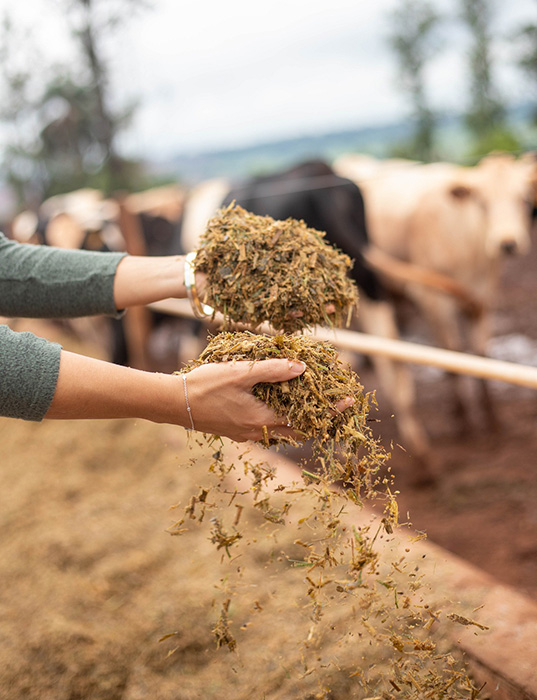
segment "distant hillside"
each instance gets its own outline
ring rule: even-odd
[[[208,178],[224,176],[234,178],[239,178],[276,170],[310,158],[321,158],[329,161],[346,152],[363,152],[379,157],[388,157],[396,146],[405,142],[411,137],[413,130],[412,122],[408,120],[396,123],[301,137],[256,144],[235,149],[179,154],[168,161],[152,165],[160,172],[165,172],[189,184],[195,183]],[[438,148],[443,158],[453,160],[463,158],[468,149],[469,143],[459,114],[442,117],[438,127]],[[532,105],[525,105],[512,109],[510,116],[511,123],[528,149],[537,147],[537,131],[529,127]]]
[[[387,143],[391,141],[403,141],[409,137],[411,130],[408,124],[391,125],[292,138],[283,140],[256,144],[236,149],[178,155],[165,165],[175,173],[190,181],[197,181],[211,177],[225,176],[238,177],[274,170],[301,160],[312,158],[331,159],[344,152],[353,151],[364,151],[380,156],[384,155]]]
[[[407,123],[395,124],[300,137],[251,145],[235,149],[185,154],[179,154],[169,161],[157,164],[158,170],[165,170],[190,183],[194,183],[209,178],[223,176],[234,178],[276,170],[305,159],[316,158],[331,160],[342,153],[352,151],[367,152],[380,157],[386,155],[386,144],[406,140],[411,132],[411,126]]]

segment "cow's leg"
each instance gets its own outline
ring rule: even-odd
[[[428,324],[432,331],[434,339],[439,347],[455,351],[462,351],[463,346],[460,323],[460,317],[457,304],[451,298],[439,293],[426,291],[421,288],[413,297],[427,320]],[[451,391],[451,397],[453,421],[457,425],[458,431],[462,436],[470,432],[470,426],[473,418],[469,411],[466,378],[462,377],[456,373],[448,373],[447,376]]]
[[[124,319],[118,319],[110,318],[111,340],[109,354],[109,358],[112,363],[126,366],[128,362],[128,358],[125,335],[123,324]]]
[[[123,324],[127,351],[127,364],[131,367],[144,370],[154,370],[148,347],[150,335],[152,330],[151,313],[146,307],[140,306],[132,306],[126,313],[123,320]]]
[[[469,338],[470,350],[477,355],[486,356],[487,346],[490,336],[490,314],[484,310],[478,316],[468,320],[469,328]],[[483,379],[477,379],[480,403],[489,429],[496,431],[499,427],[499,421],[495,404],[491,395],[489,382]]]
[[[404,445],[414,457],[419,470],[415,480],[422,483],[434,481],[434,472],[428,436],[416,414],[416,399],[415,384],[407,366],[384,357],[373,355],[371,359],[383,393],[392,400],[397,427]],[[365,333],[395,339],[399,338],[393,307],[385,301],[371,301],[362,294],[360,301],[360,324]]]

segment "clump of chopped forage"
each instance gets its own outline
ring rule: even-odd
[[[267,216],[257,216],[232,203],[221,210],[209,222],[200,242],[195,263],[196,269],[207,274],[208,284],[204,302],[222,313],[226,321],[246,324],[256,327],[267,320],[275,329],[292,332],[316,325],[341,325],[344,320],[349,320],[358,299],[355,283],[347,276],[352,264],[350,258],[325,241],[323,233],[307,227],[304,222],[291,219],[277,221]]]
[[[222,332],[213,337],[198,359],[189,364],[183,371],[188,371],[201,364],[239,360],[254,361],[273,358],[283,358],[303,361],[307,367],[303,374],[286,382],[260,383],[253,387],[253,394],[268,405],[278,414],[287,418],[295,430],[306,440],[312,440],[313,453],[318,459],[322,477],[330,482],[343,482],[347,490],[354,494],[354,500],[359,501],[362,495],[373,495],[380,469],[386,461],[386,454],[374,439],[367,425],[370,397],[365,394],[356,374],[338,359],[337,351],[330,343],[299,335],[258,335],[246,332]],[[350,396],[355,400],[353,404],[340,413],[334,409],[337,402]],[[266,445],[285,442],[286,438],[271,438],[267,435],[264,441]]]

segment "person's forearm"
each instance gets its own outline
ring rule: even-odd
[[[143,305],[169,298],[183,298],[187,296],[184,277],[184,256],[153,257],[129,256],[122,260],[118,266],[114,282],[114,299],[117,309],[123,309],[132,306]],[[200,293],[204,282],[204,275],[196,273],[196,285]]]
[[[190,428],[190,421],[186,408],[181,377],[177,376],[140,371],[68,352],[62,351],[56,392],[45,418],[50,419],[138,418],[142,418],[161,423],[171,423]]]
[[[0,233],[0,314],[10,317],[55,318],[69,318],[101,314],[116,315],[117,311],[113,297],[113,287],[118,264],[126,254],[120,253],[105,253],[62,249],[45,246],[21,244],[8,240]]]
[[[143,418],[154,422],[174,424],[204,432],[227,437],[237,441],[262,439],[266,432],[298,438],[285,417],[278,416],[265,404],[254,397],[251,390],[256,383],[268,381],[286,381],[299,375],[306,369],[304,363],[282,359],[269,359],[255,363],[245,361],[202,365],[181,376],[140,371],[68,352],[61,351],[59,372],[55,392],[45,419]]]
[[[171,297],[186,297],[186,290],[184,284],[184,258],[180,256],[158,257],[128,256],[121,261],[117,269],[114,282],[114,299],[117,309],[124,309],[132,306],[143,305]]]

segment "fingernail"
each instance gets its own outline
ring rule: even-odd
[[[306,367],[305,363],[301,361],[289,361],[289,370],[296,374],[297,375],[301,374],[305,371]]]

